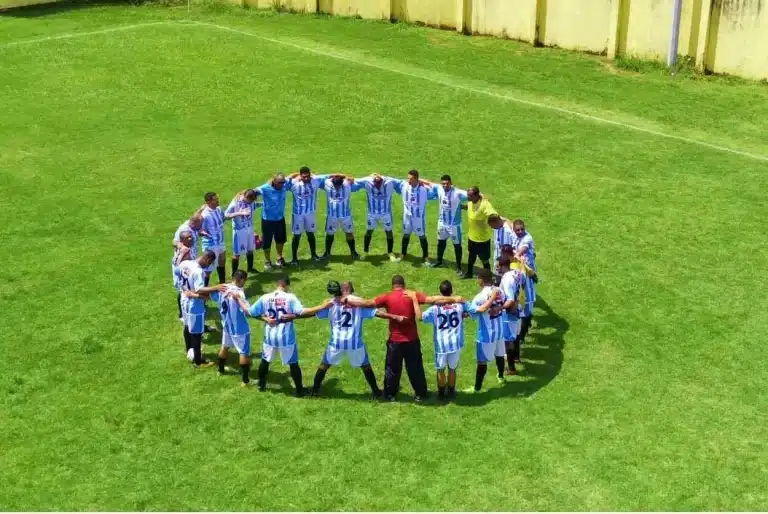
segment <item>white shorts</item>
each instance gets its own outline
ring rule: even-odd
[[[192,313],[185,310],[183,312],[183,317],[184,323],[190,334],[200,334],[204,333],[204,325],[205,317],[204,313]]]
[[[216,258],[212,264],[204,270],[209,273],[213,271],[216,267],[219,259],[221,255],[225,253],[225,245],[217,245],[219,246],[204,247],[202,248],[203,252],[208,251],[208,250],[212,251],[216,254]]]
[[[239,256],[249,252],[253,252],[255,249],[255,237],[252,226],[251,228],[233,230],[233,242],[232,249],[233,255]]]
[[[477,361],[480,363],[487,363],[495,360],[495,357],[504,357],[506,354],[506,347],[503,339],[490,343],[477,343]]]
[[[451,239],[454,245],[459,245],[462,241],[462,235],[461,226],[457,225],[447,225],[440,223],[438,225],[438,240],[443,241]]]
[[[443,370],[447,366],[451,370],[455,370],[458,368],[461,349],[453,352],[447,353],[435,353],[435,368],[438,370]]]
[[[353,220],[352,216],[342,217],[328,216],[326,223],[326,233],[330,235],[335,234],[338,227],[340,225],[344,233],[353,233]]]
[[[393,227],[392,213],[384,214],[373,214],[369,213],[367,220],[367,229],[372,230],[376,228],[380,223],[384,226],[385,231],[392,231]]]
[[[322,358],[322,363],[329,366],[340,364],[346,356],[352,367],[357,368],[370,365],[367,349],[365,346],[352,350],[342,350],[336,349],[329,345],[326,350]]]
[[[310,233],[314,233],[316,229],[316,215],[315,211],[310,213],[298,214],[292,214],[292,233],[295,235],[299,235],[305,232]]]
[[[414,232],[420,238],[425,236],[425,221],[423,217],[420,218],[412,216],[405,215],[403,221],[403,235],[409,235]]]
[[[288,365],[298,363],[298,345],[296,344],[290,346],[280,347],[275,347],[264,343],[262,346],[262,353],[261,358],[270,363],[272,362],[277,353],[279,353],[281,360],[284,365]]]
[[[231,335],[227,332],[223,330],[222,337],[222,347],[227,349],[231,348],[235,348],[241,356],[250,357],[251,355],[251,340],[250,333],[241,335]]]

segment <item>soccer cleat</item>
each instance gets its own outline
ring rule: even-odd
[[[362,256],[358,253],[354,253],[353,255],[352,253],[352,259],[357,261],[362,260],[363,260]]]
[[[264,267],[265,271],[269,272],[270,271],[272,270],[272,265],[271,261],[265,261]]]
[[[262,386],[258,386],[259,393],[260,392],[266,392],[267,390],[267,389],[266,385]]]
[[[196,365],[198,364],[193,364],[193,365],[196,369],[200,369],[207,368],[217,365],[213,362],[209,361],[204,361],[200,363],[202,364]]]
[[[402,258],[394,254],[389,254],[389,258],[391,262],[397,263],[401,262]]]
[[[330,254],[326,253],[325,253],[318,259],[321,261],[329,261],[330,259]]]
[[[497,376],[497,382],[500,384],[505,384],[506,382],[506,380],[504,376]]]
[[[294,267],[299,267],[299,261],[295,260],[291,260],[288,264],[290,266],[296,268]]]
[[[254,268],[249,268],[247,271],[247,273],[257,274],[260,272]]]
[[[284,258],[281,257],[277,259],[276,263],[277,267],[281,268],[285,266],[286,262],[285,262]]]
[[[480,392],[480,390],[478,390],[473,387],[469,388],[467,388],[462,390],[463,393],[471,394],[475,394]]]
[[[434,267],[434,263],[433,263],[429,260],[427,259],[423,261],[422,266],[423,267],[427,268],[431,268]]]
[[[424,402],[424,398],[420,396],[415,396],[414,399],[415,403],[421,404]]]
[[[443,262],[438,260],[433,263],[432,267],[438,268],[443,267],[444,263]]]
[[[238,371],[229,366],[225,366],[224,368],[224,372],[223,373],[219,372],[219,376],[224,376],[228,374],[233,374],[237,372]]]
[[[455,400],[456,396],[456,392],[455,389],[449,389],[446,394],[446,399],[449,401]]]
[[[473,275],[465,272],[461,272],[458,276],[462,279],[472,279],[473,277]]]
[[[507,369],[506,371],[506,375],[509,376],[515,376],[519,373],[516,370],[512,369]]]
[[[358,260],[365,261],[368,257],[370,255],[366,254],[358,254]]]
[[[371,395],[372,400],[379,400],[383,398],[383,391],[377,389],[377,390],[372,392]]]
[[[254,385],[254,383],[252,382],[240,382],[240,387],[243,388],[247,388]]]
[[[318,262],[322,260],[322,257],[316,254],[314,255],[312,255],[312,260],[316,262]]]

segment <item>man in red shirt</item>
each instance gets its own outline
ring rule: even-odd
[[[460,302],[464,301],[461,297],[427,296],[422,292],[406,292],[404,278],[398,274],[392,277],[392,290],[373,299],[347,299],[349,304],[361,307],[374,308],[385,308],[388,313],[406,318],[401,322],[389,320],[389,337],[387,342],[386,363],[384,379],[384,395],[386,400],[394,401],[399,388],[403,362],[404,360],[408,377],[416,395],[415,400],[420,403],[428,394],[420,341],[415,316],[413,301],[410,295],[414,295],[420,304],[440,304]]]

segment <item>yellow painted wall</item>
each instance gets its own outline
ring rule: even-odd
[[[719,18],[719,22],[714,53],[713,71],[717,73],[726,73],[753,78],[768,78],[768,2],[755,0],[723,0]]]
[[[610,38],[611,16],[614,9],[614,4],[618,4],[619,0],[546,0],[546,20],[543,44],[548,45],[555,45],[565,48],[601,52],[607,51]]]
[[[393,4],[393,15],[402,21],[415,22],[419,22],[434,26],[452,28],[456,27],[459,3],[455,0],[394,0]]]
[[[287,8],[302,12],[316,12],[317,2],[316,0],[281,0],[281,4]]]
[[[532,42],[534,38],[537,0],[472,0],[472,8],[471,29],[473,33],[486,34],[507,37]]]
[[[630,4],[626,46],[625,50],[627,55],[650,58],[665,59],[668,52],[672,23],[674,0],[632,0]],[[693,15],[696,7],[701,8],[701,3],[693,0],[684,0],[680,28],[680,35],[678,43],[678,54],[695,56],[695,44],[698,27],[698,15]]]
[[[329,0],[321,1],[321,11],[340,16],[358,16],[369,19],[390,19],[390,0]]]

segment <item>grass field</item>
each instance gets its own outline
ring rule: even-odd
[[[7,254],[0,284],[2,319],[0,510],[767,510],[768,503],[767,297],[768,86],[733,79],[624,73],[597,57],[409,26],[226,9],[168,9],[150,6],[10,11],[0,16],[0,193],[6,202],[0,232]],[[260,185],[276,169],[293,170],[305,163],[320,171],[381,172],[401,176],[414,166],[430,179],[449,171],[460,186],[479,185],[505,216],[525,218],[537,244],[541,279],[535,326],[524,353],[524,376],[447,406],[413,404],[409,393],[397,404],[371,403],[363,377],[346,365],[330,371],[322,399],[294,399],[286,367],[273,367],[269,394],[240,390],[237,378],[191,369],[183,356],[168,263],[172,233],[212,189],[226,202],[242,187]],[[431,292],[454,272],[379,261],[356,263],[340,258],[327,267],[307,267],[292,274],[294,289],[307,306],[321,301],[328,278],[352,278],[363,297],[386,290],[393,272],[405,273],[410,286]],[[304,376],[310,379],[327,340],[325,322],[309,319],[298,326]],[[377,376],[382,376],[385,323],[374,319],[365,332]],[[474,365],[472,344],[463,357],[458,386],[470,386]],[[251,297],[270,288],[274,275],[262,274],[248,283]],[[362,243],[363,194],[355,198],[358,237]],[[464,280],[458,292],[470,296],[476,286]],[[431,351],[425,351],[429,381],[433,384]],[[383,233],[376,234],[376,254],[384,251]],[[435,247],[433,207],[429,233]],[[334,250],[348,254],[340,239]]]

